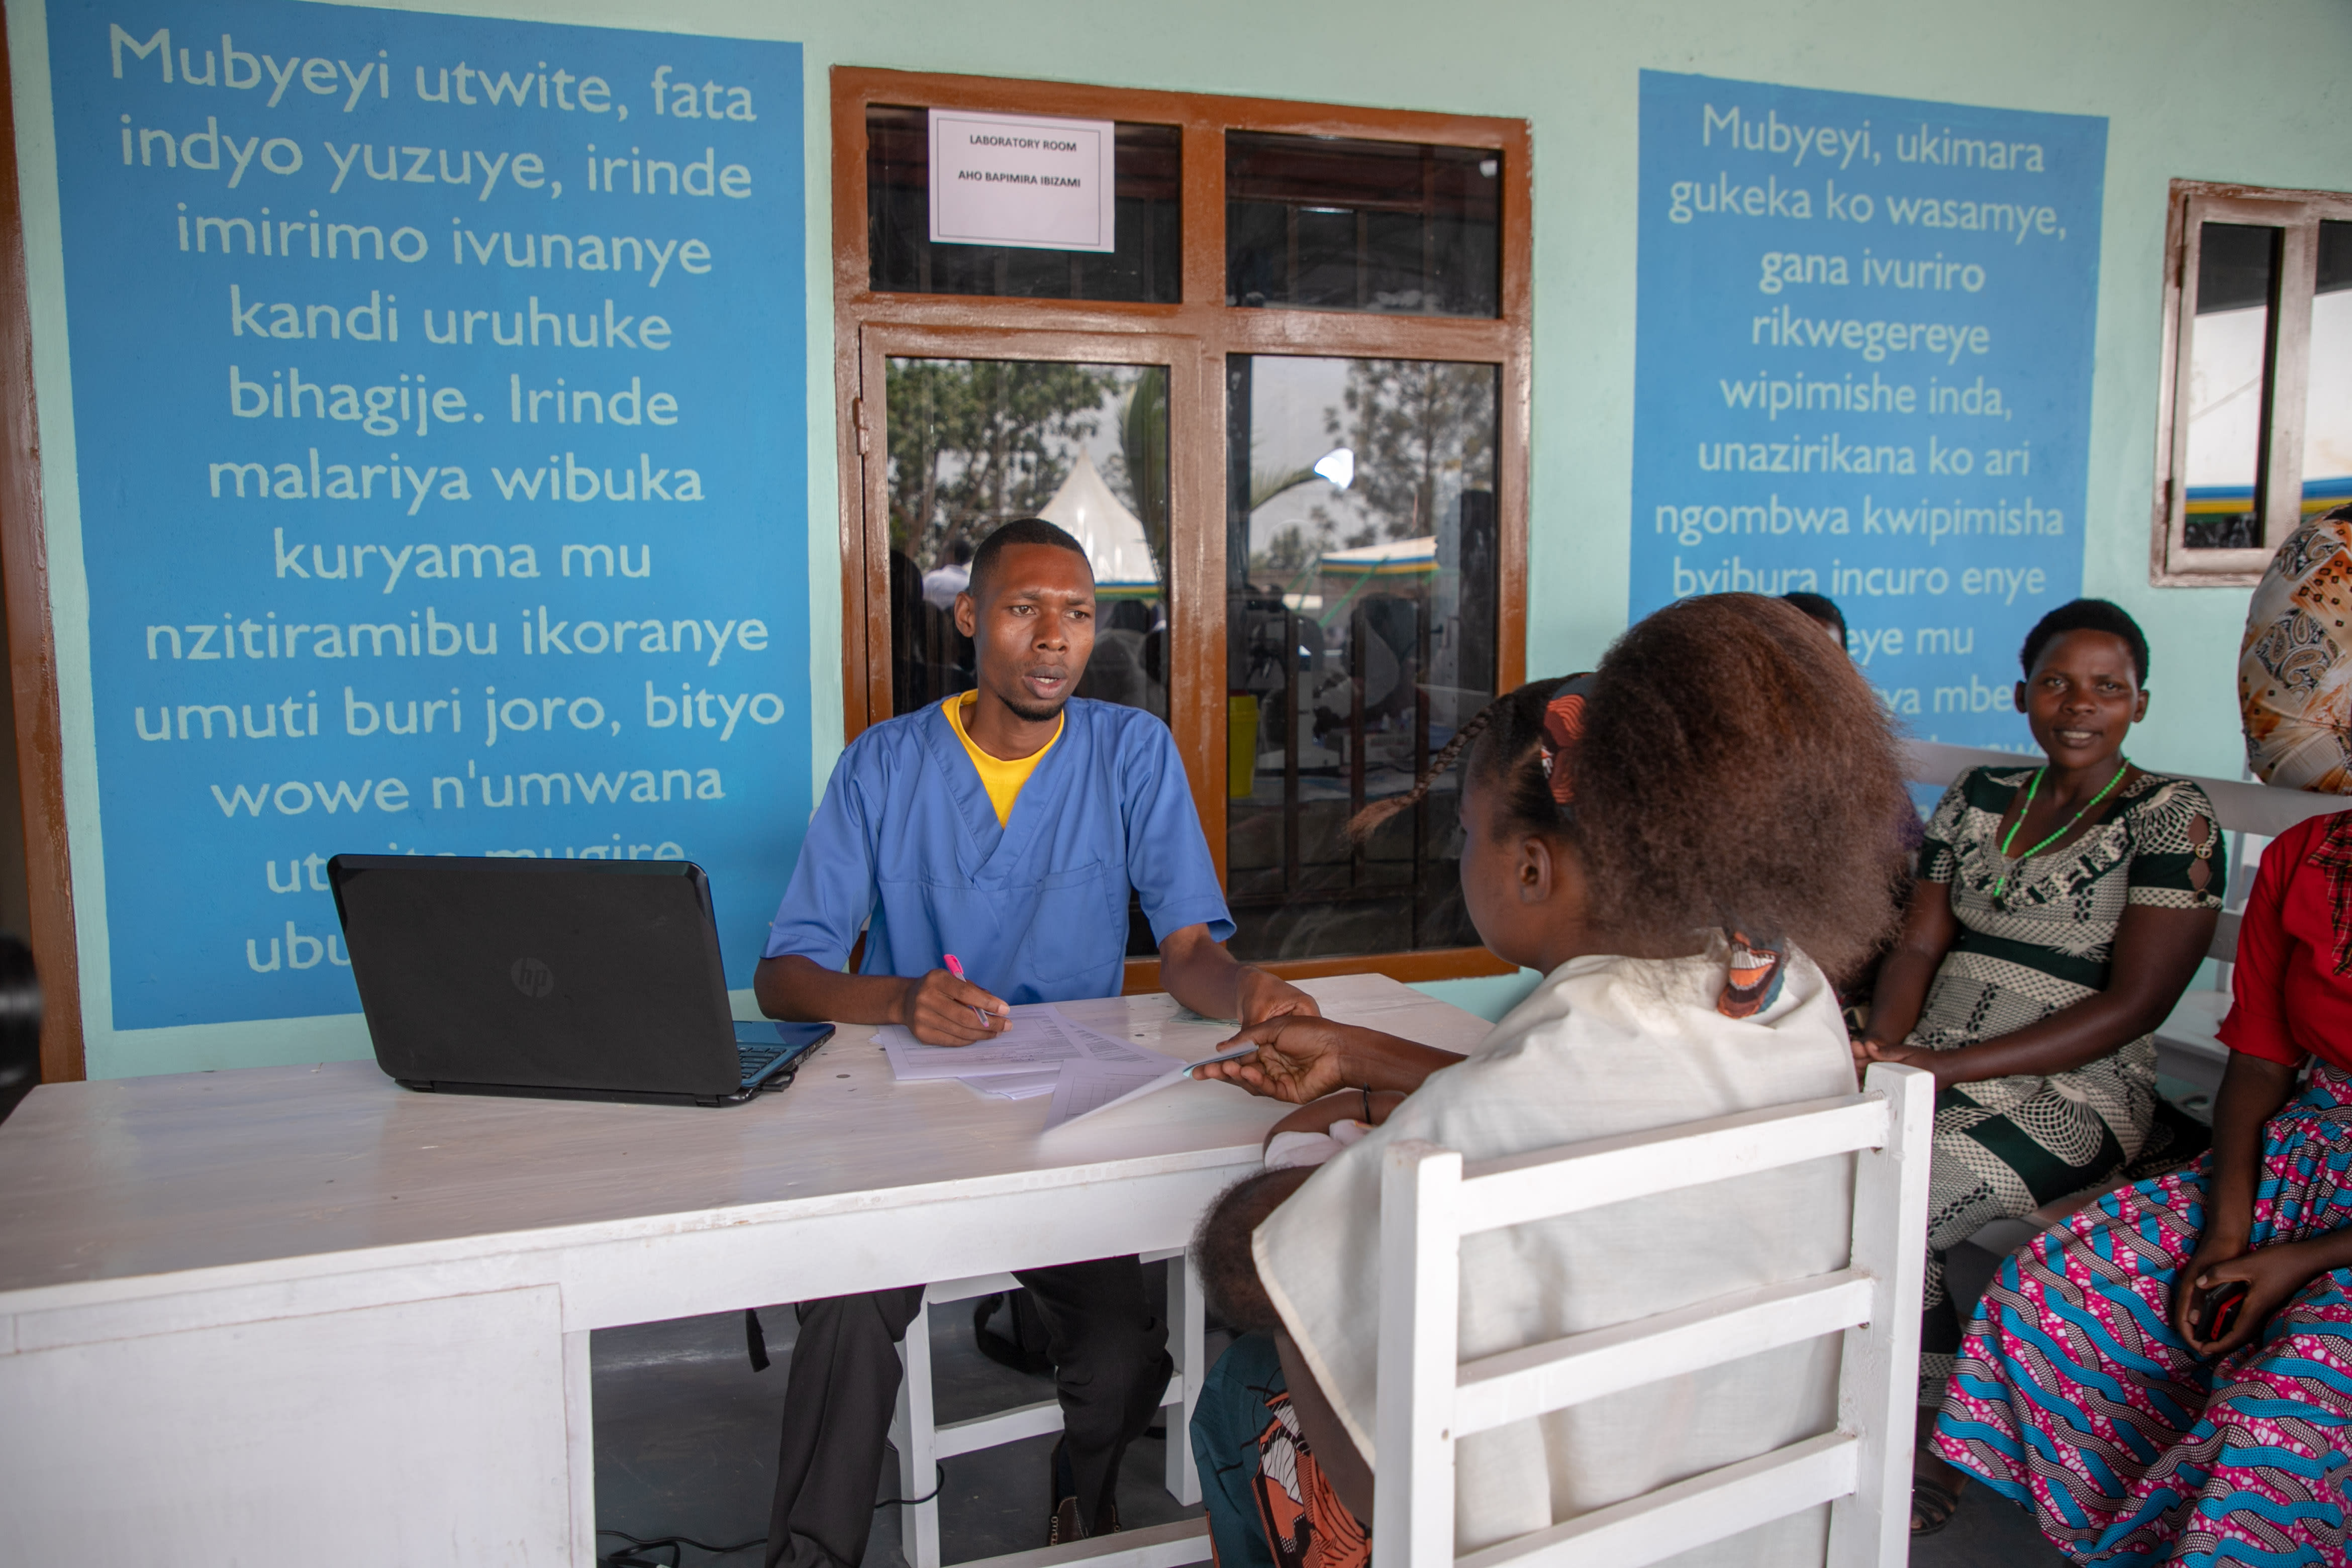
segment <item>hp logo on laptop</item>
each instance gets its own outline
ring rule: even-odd
[[[555,987],[555,978],[551,968],[538,959],[527,956],[516,960],[510,970],[510,980],[515,988],[526,996],[538,999],[551,995]]]

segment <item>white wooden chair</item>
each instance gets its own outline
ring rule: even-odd
[[[1832,1503],[1828,1568],[1896,1568],[1906,1562],[1933,1108],[1931,1076],[1884,1063],[1870,1069],[1864,1092],[1468,1164],[1458,1152],[1409,1141],[1388,1149],[1382,1192],[1373,1568],[1636,1567],[1825,1502]],[[1858,1152],[1849,1267],[1832,1274],[1732,1294],[1637,1321],[1458,1363],[1459,1247],[1462,1237],[1847,1152]],[[1460,1438],[1643,1384],[1841,1331],[1844,1333],[1836,1429],[1455,1559],[1454,1444]]]
[[[2215,1034],[2230,1002],[2230,972],[2235,957],[2240,921],[2264,846],[2289,827],[2312,816],[2352,808],[2352,800],[2237,780],[2189,776],[2207,793],[2227,838],[2225,912],[2220,918],[2207,954],[2217,965],[2211,984],[2192,984],[2156,1032],[2159,1071],[2209,1097],[2217,1091],[2229,1053]],[[1914,741],[1907,745],[1906,777],[1916,784],[1943,788],[1972,767],[2037,763],[2040,757]],[[2015,1249],[2116,1184],[2061,1198],[2022,1219],[1994,1219],[1971,1238],[1975,1246],[2000,1258]]]
[[[1009,1272],[929,1285],[922,1308],[899,1344],[905,1372],[889,1436],[898,1457],[898,1497],[926,1500],[900,1504],[901,1551],[910,1568],[942,1568],[938,1510],[939,1463],[949,1458],[1062,1430],[1063,1417],[1057,1398],[941,1426],[935,1421],[929,1326],[931,1309],[1023,1288]],[[1190,1421],[1206,1374],[1202,1300],[1198,1279],[1181,1248],[1141,1255],[1145,1263],[1166,1259],[1168,1343],[1176,1366],[1161,1407],[1167,1425],[1165,1485],[1180,1502],[1197,1505],[1202,1497],[1190,1439]],[[975,1561],[992,1568],[1045,1568],[1046,1564],[1082,1562],[1093,1568],[1171,1568],[1213,1556],[1203,1521],[1121,1531],[1095,1541]],[[1037,1497],[1042,1510],[1045,1494],[1041,1473]]]

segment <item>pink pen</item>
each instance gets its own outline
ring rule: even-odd
[[[969,983],[968,978],[958,958],[953,953],[945,953],[944,962],[947,971],[956,979]],[[969,1005],[977,1015],[984,1030],[992,1029],[992,1022],[987,1013],[976,1005]]]

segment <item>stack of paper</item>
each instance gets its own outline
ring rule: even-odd
[[[987,1040],[963,1047],[926,1047],[901,1026],[885,1026],[877,1034],[899,1081],[954,1079],[984,1096],[1009,1100],[1054,1095],[1046,1126],[1051,1129],[1181,1077],[1186,1065],[1177,1058],[1101,1033],[1072,1020],[1049,1003],[1011,1007],[1006,1028]]]
[[[1059,1069],[967,1077],[958,1080],[983,1097],[1007,1100],[1021,1100],[1052,1094],[1059,1079]]]

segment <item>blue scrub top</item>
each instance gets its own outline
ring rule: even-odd
[[[1129,937],[1129,890],[1138,893],[1156,942],[1188,925],[1205,924],[1223,942],[1234,930],[1178,753],[1167,727],[1141,710],[1075,698],[1066,703],[1064,731],[1025,783],[1002,828],[976,770],[939,703],[868,728],[839,760],[811,824],[765,950],[767,957],[795,953],[838,971],[865,926],[868,930],[861,973],[914,977],[941,966],[944,953],[955,952],[971,981],[1013,1005],[1118,995]]]

